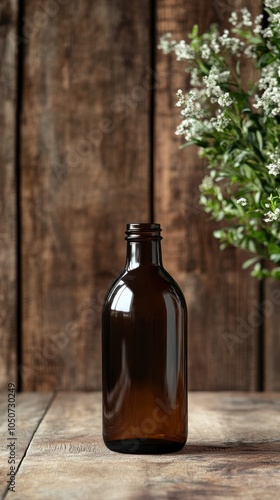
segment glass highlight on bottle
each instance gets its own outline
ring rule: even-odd
[[[179,287],[162,265],[160,225],[151,223],[128,224],[126,232],[127,254],[125,268],[111,286],[104,303],[102,316],[103,438],[107,447],[115,452],[153,454],[179,451],[185,444],[187,437],[187,311],[184,297]]]

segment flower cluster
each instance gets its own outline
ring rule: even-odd
[[[247,201],[246,198],[239,198],[237,201],[238,204],[239,202],[242,206],[246,206],[247,205]]]
[[[275,153],[268,153],[268,156],[271,161],[272,159],[272,163],[270,163],[267,165],[266,165],[269,171],[269,174],[276,176],[280,174],[280,156],[279,152]]]
[[[273,61],[271,64],[263,69],[262,74],[259,80],[258,87],[261,92],[262,92],[261,96],[255,95],[256,101],[254,105],[257,108],[262,108],[266,115],[276,116],[280,114],[280,70],[278,61]]]
[[[263,28],[263,14],[253,18],[247,8],[232,13],[229,19],[230,28],[220,33],[216,25],[211,26],[208,32],[200,34],[196,25],[188,36],[188,41],[182,40],[177,43],[169,32],[161,38],[159,47],[166,53],[175,53],[176,59],[185,63],[189,78],[189,91],[178,90],[176,106],[180,108],[181,120],[175,133],[184,137],[187,146],[193,144],[199,145],[199,155],[207,160],[210,174],[205,176],[200,186],[201,195],[200,201],[205,211],[219,221],[224,220],[228,225],[213,234],[221,240],[221,249],[231,244],[256,254],[254,258],[246,262],[244,266],[255,264],[252,275],[259,278],[270,276],[280,280],[280,69],[280,0],[263,0],[267,14],[267,26]],[[250,85],[243,71],[243,60],[249,63],[259,77]],[[259,263],[265,258],[274,264],[267,269]]]
[[[270,211],[265,214],[265,215],[267,218],[263,219],[267,222],[277,221],[280,220],[280,208],[276,208],[274,212]]]

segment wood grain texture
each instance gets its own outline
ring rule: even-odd
[[[16,382],[16,351],[17,341],[16,337],[17,317],[16,260],[16,183],[15,179],[16,165],[16,117],[17,95],[17,46],[15,42],[17,30],[17,19],[18,5],[15,0],[3,0],[0,4],[0,52],[1,56],[0,73],[0,201],[0,347],[0,390],[6,388],[8,382]]]
[[[247,272],[241,270],[241,263],[247,257],[242,253],[232,248],[220,253],[218,241],[212,237],[212,232],[217,226],[209,221],[199,205],[199,192],[198,187],[207,170],[205,164],[198,160],[196,149],[187,148],[179,151],[181,142],[175,135],[175,130],[180,120],[179,113],[175,108],[177,88],[187,89],[187,78],[184,73],[184,65],[176,61],[174,54],[167,56],[158,51],[156,70],[160,84],[156,90],[155,103],[155,217],[163,226],[163,250],[164,264],[182,287],[189,307],[189,369],[191,389],[218,390],[232,389],[251,390],[258,388],[258,364],[259,350],[258,327],[247,321],[258,305],[259,295],[257,281],[251,278]],[[244,7],[246,2],[206,2],[202,0],[192,0],[188,2],[178,2],[174,0],[165,0],[158,3],[157,16],[157,41],[165,32],[171,32],[176,40],[185,39],[194,24],[199,24],[200,33],[207,29],[214,20],[222,28],[234,7]],[[261,1],[248,1],[245,6],[255,15],[261,11]]]
[[[264,390],[269,391],[276,391],[280,390],[280,283],[273,280],[266,280],[264,290],[264,298],[261,304],[262,318],[264,330]]]
[[[16,476],[16,493],[9,493],[4,499],[27,500],[65,499],[90,500],[94,498],[109,500],[123,500],[157,498],[168,499],[201,498],[218,499],[252,499],[257,500],[277,498],[280,485],[279,437],[280,419],[280,393],[189,393],[189,437],[187,446],[180,453],[154,456],[116,454],[105,448],[101,438],[101,395],[97,393],[76,393],[72,392],[58,394],[33,438],[25,458]]]
[[[15,460],[15,467],[18,467],[26,451],[34,433],[47,408],[53,395],[49,393],[40,394],[30,393],[21,394],[16,394],[16,426],[15,435],[16,439]],[[0,451],[0,499],[2,499],[7,488],[7,475],[10,471],[10,465],[8,461],[10,453],[6,445],[12,441],[7,441],[8,433],[8,416],[7,412],[8,396],[7,392],[0,394],[0,440],[1,444]]]
[[[26,0],[24,33],[30,38],[26,45],[24,65],[21,162],[22,166],[22,192],[23,346],[21,371],[24,390],[72,389],[101,388],[100,315],[104,295],[109,284],[124,265],[125,257],[124,229],[126,223],[146,221],[149,216],[149,178],[150,48],[150,17],[148,0],[134,1],[85,0],[81,2],[55,1],[56,9],[49,14],[34,0]],[[51,2],[46,3],[51,12]]]

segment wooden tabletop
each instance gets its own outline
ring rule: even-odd
[[[6,500],[76,499],[87,500],[142,500],[151,498],[164,499],[237,499],[279,499],[280,484],[280,393],[195,392],[189,394],[189,437],[187,445],[180,453],[161,455],[128,455],[111,452],[103,444],[101,434],[101,393],[60,392],[56,394],[44,393],[18,393],[16,400],[16,463],[15,492],[7,491],[7,475],[10,471],[9,459],[11,447],[7,447],[9,440],[7,417],[7,394],[1,394],[0,403],[1,420],[0,425],[1,446],[0,451],[0,497]]]

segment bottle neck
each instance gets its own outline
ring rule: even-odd
[[[126,269],[129,270],[142,266],[162,266],[161,247],[161,235],[160,237],[161,229],[160,224],[150,223],[134,223],[132,224],[127,224],[126,230],[127,250]]]
[[[125,267],[127,271],[142,266],[162,266],[161,241],[159,240],[146,240],[144,241],[127,241],[127,252],[126,263]]]

